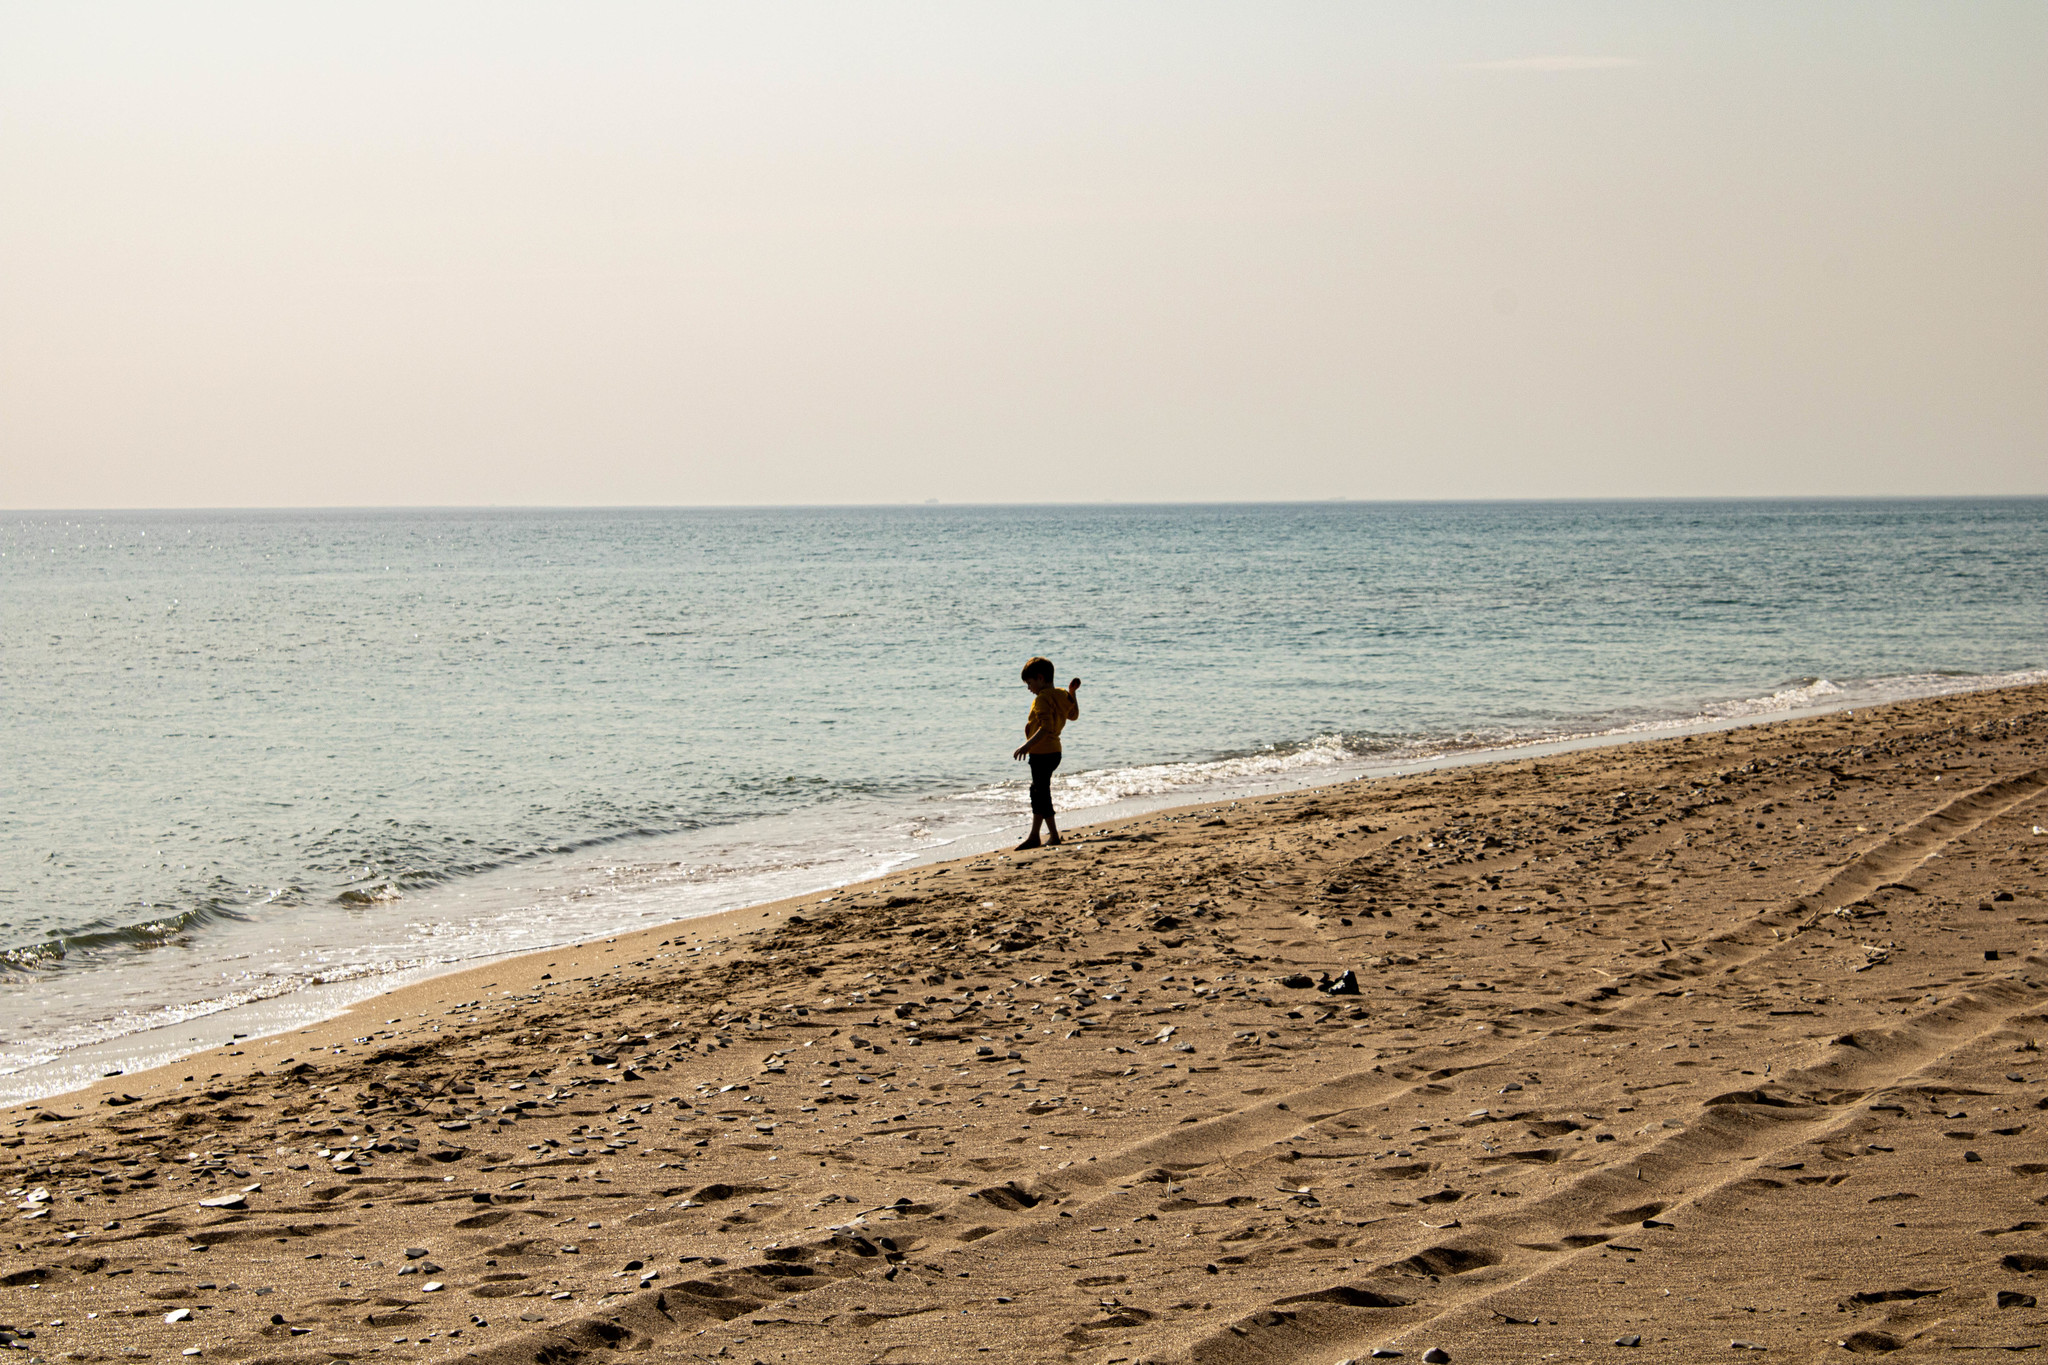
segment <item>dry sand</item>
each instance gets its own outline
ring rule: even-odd
[[[643,1350],[681,1361],[1336,1361],[1390,1351],[1453,1362],[1724,1359],[1734,1342],[1789,1359],[2048,1348],[2048,1054],[2043,860],[2048,851],[2048,688],[1984,694],[1154,815],[1088,830],[1060,849],[925,868],[851,890],[496,965],[384,996],[323,1027],[221,1051],[1,1117],[7,1228],[0,1316],[45,1361],[455,1359],[562,1365]],[[1304,981],[1352,969],[1359,994],[1328,995]]]

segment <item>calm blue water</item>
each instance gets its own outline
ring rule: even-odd
[[[1014,748],[1028,701],[1016,669],[1033,652],[1084,678],[1082,719],[1069,729],[1064,805],[1282,783],[1440,749],[1941,690],[2048,665],[2048,500],[1862,502],[260,513],[13,514],[0,528],[0,920],[0,1068],[249,997],[567,938],[835,882],[1008,827],[1023,809]]]

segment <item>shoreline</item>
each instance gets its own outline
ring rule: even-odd
[[[789,905],[832,892],[852,891],[911,871],[1007,851],[1008,826],[996,831],[964,836],[943,847],[909,854],[892,868],[868,877],[815,887],[783,897],[743,904],[540,948],[521,946],[443,964],[397,969],[306,986],[86,1044],[46,1062],[0,1075],[0,1087],[22,1094],[0,1101],[0,1114],[92,1089],[99,1082],[174,1068],[190,1058],[239,1042],[245,1047],[342,1020],[390,995],[539,954],[561,953],[626,936],[671,931],[706,921]],[[1521,761],[1794,721],[1855,710],[1870,703],[1841,701],[1760,714],[1699,716],[1496,746],[1423,754],[1383,763],[1364,759],[1299,771],[1299,782],[1224,784],[1196,801],[1182,802],[1180,792],[1132,796],[1076,810],[1084,819],[1074,830],[1205,806],[1297,794],[1345,784],[1399,779],[1433,772]],[[46,1090],[10,1081],[77,1069],[81,1059],[89,1066],[117,1066],[117,1071]],[[2009,690],[2009,684],[1905,699],[1930,700],[1942,696],[1973,696]],[[153,1034],[186,1034],[185,1042],[149,1049],[146,1042]],[[122,1054],[138,1050],[164,1059],[133,1068]],[[354,997],[327,1009],[303,1007],[325,995]],[[365,981],[378,983],[367,996],[355,993]]]
[[[984,855],[423,981],[332,1020],[9,1112],[0,1147],[17,1246],[0,1260],[38,1354],[85,1362],[199,1353],[230,1361],[459,1360],[558,1364],[649,1348],[675,1360],[1136,1359],[1205,1365],[1443,1347],[1453,1360],[1579,1358],[1633,1336],[1647,1360],[1693,1360],[1737,1340],[1804,1357],[1840,1349],[2012,1349],[2048,1325],[2034,1305],[2048,1273],[2037,1129],[2048,1086],[2048,686],[1949,697],[1156,812],[1090,827],[1054,850]]]

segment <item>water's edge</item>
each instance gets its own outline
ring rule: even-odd
[[[263,1039],[338,1017],[358,1005],[412,984],[476,970],[536,953],[559,951],[629,933],[657,930],[880,879],[908,868],[978,857],[1007,847],[1017,831],[1007,825],[905,857],[858,879],[813,883],[770,899],[718,905],[664,921],[627,925],[586,937],[519,945],[316,984],[71,1048],[59,1056],[0,1073],[0,1108],[38,1101],[81,1090],[107,1078],[167,1066],[184,1057],[235,1041]],[[1493,747],[1419,755],[1388,763],[1365,763],[1299,771],[1295,781],[1253,783],[1133,797],[1073,812],[1062,820],[1070,833],[1147,814],[1203,808],[1238,800],[1312,790],[1348,782],[1398,779],[1426,773],[1763,726],[1873,706],[1866,700],[1815,700],[1813,704],[1758,714],[1712,715]],[[2005,690],[2048,683],[2048,672],[1987,679],[1981,686],[1959,685],[1878,705],[1942,696]]]

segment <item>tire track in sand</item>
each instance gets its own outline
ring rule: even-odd
[[[1417,1353],[1460,1315],[1487,1311],[1490,1303],[1571,1266],[1629,1227],[1682,1210],[1759,1173],[1759,1167],[1844,1128],[1863,1114],[1860,1103],[1882,1092],[1917,1082],[1952,1056],[2048,1004],[2048,989],[2013,976],[1945,1003],[1893,1029],[1852,1033],[1835,1039],[1824,1058],[1768,1087],[1716,1096],[1702,1102],[1700,1119],[1619,1168],[1611,1165],[1588,1173],[1530,1206],[1479,1218],[1459,1237],[1419,1248],[1301,1299],[1319,1301],[1315,1307],[1253,1313],[1196,1343],[1188,1355],[1195,1365],[1247,1365],[1359,1355],[1381,1346]],[[1415,1301],[1427,1309],[1390,1331],[1344,1306],[1372,1298]],[[2048,963],[2037,951],[2024,965],[2038,970]],[[1546,1255],[1530,1244],[1558,1246]],[[1424,1297],[1433,1288],[1451,1293]]]
[[[1699,940],[1691,949],[1563,1004],[1614,1023],[1655,1006],[1660,994],[1615,1000],[1630,989],[1709,975],[1734,976],[1792,948],[1800,931],[1917,868],[1958,840],[2048,791],[2048,770],[2036,769],[1960,793],[1866,850],[1817,887]],[[1577,1029],[1577,1022],[1480,1053],[1464,1049],[1409,1059],[1423,1075],[1355,1072],[1134,1144],[1082,1171],[1045,1172],[1026,1189],[1124,1184],[1095,1200],[1064,1206],[1074,1217],[1065,1227],[1115,1219],[1135,1176],[1190,1171],[1259,1155],[1352,1110],[1399,1101],[1452,1074],[1526,1063],[1556,1037]],[[1707,1101],[1708,1118],[1628,1164],[1628,1178],[1607,1167],[1521,1211],[1489,1220],[1517,1243],[1571,1240],[1566,1258],[1607,1239],[1596,1231],[1617,1208],[1673,1204],[1688,1175],[1707,1162],[1753,1162],[1845,1119],[1827,1103],[1791,1101],[1782,1081],[1757,1103]],[[1903,1029],[1857,1040],[1863,1068],[1852,1078],[1836,1056],[1796,1074],[1809,1091],[1828,1077],[1849,1102],[1997,1028],[2037,999],[2025,990],[2001,1007],[1983,989],[1931,1011]],[[1234,1359],[1257,1338],[1302,1333],[1297,1324],[1352,1308],[1354,1300],[1408,1298],[1392,1290],[1351,1284],[1322,1290],[1332,1306],[1256,1312],[1190,1352],[1195,1360]],[[1474,1289],[1490,1295],[1509,1261],[1490,1237],[1419,1240],[1375,1274],[1461,1276],[1484,1270]],[[986,1253],[1027,1241],[1056,1244],[1068,1239],[1027,1210],[1012,1210],[1022,1218],[987,1238]],[[1271,1345],[1244,1359],[1289,1358],[1277,1340]],[[1513,1273],[1510,1285],[1551,1268],[1546,1262]],[[988,1210],[969,1194],[950,1211]],[[1795,924],[1793,934],[1764,938],[1762,931]],[[1997,1018],[1977,1029],[1969,1025],[1996,1006]],[[1689,1202],[1719,1187],[1718,1182],[1682,1197]],[[1604,1200],[1611,1206],[1589,1215],[1582,1206]],[[1741,1145],[1728,1147],[1729,1129],[1740,1129]],[[1711,1137],[1695,1159],[1685,1152]],[[1898,1061],[1869,1071],[1883,1057]]]

